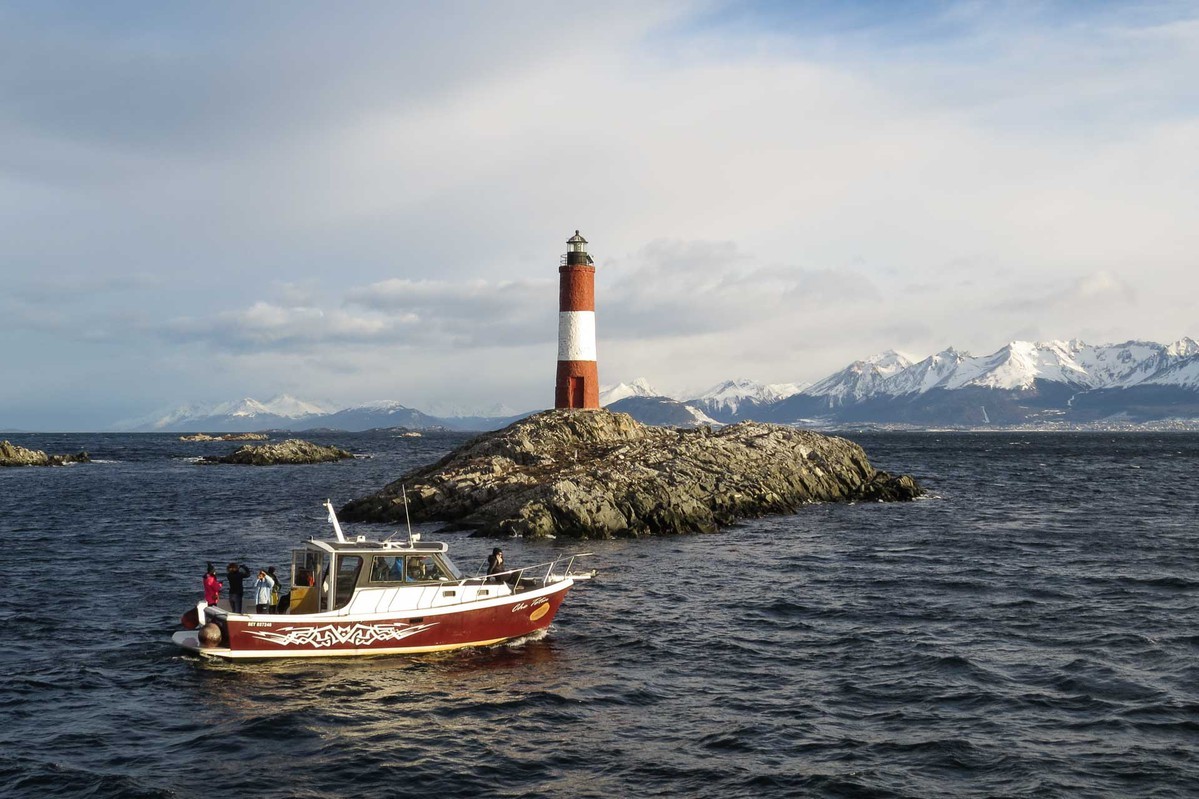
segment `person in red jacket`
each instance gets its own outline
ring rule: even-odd
[[[207,565],[207,570],[203,579],[204,593],[206,603],[210,605],[216,605],[218,602],[223,583],[217,579],[214,566],[210,561]]]

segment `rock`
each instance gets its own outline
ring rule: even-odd
[[[442,521],[486,535],[502,536],[604,538],[713,531],[742,518],[793,512],[806,503],[822,501],[908,501],[924,492],[911,476],[896,477],[872,468],[861,448],[853,442],[785,426],[746,422],[718,429],[679,430],[641,425],[625,414],[603,411],[554,410],[531,416],[497,432],[477,437],[434,464],[408,472],[373,495],[351,501],[338,512],[346,521],[404,522],[402,487],[406,487],[412,521]]]
[[[0,467],[37,466],[60,466],[72,463],[86,463],[91,461],[90,457],[87,452],[81,452],[74,455],[47,455],[44,451],[25,449],[6,440],[0,443]]]
[[[320,445],[298,439],[290,439],[279,443],[264,445],[246,445],[225,456],[205,456],[202,461],[208,463],[215,463],[249,465],[303,464],[327,462],[354,458],[353,454],[335,447]]]
[[[262,440],[268,440],[269,436],[264,433],[230,433],[217,436],[213,436],[203,433],[181,435],[178,440],[190,442],[227,441]]]

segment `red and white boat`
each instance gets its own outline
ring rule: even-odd
[[[290,601],[284,611],[272,614],[238,613],[202,602],[182,617],[185,630],[174,633],[172,640],[184,649],[227,660],[389,655],[432,652],[490,645],[525,636],[548,627],[574,582],[591,578],[595,573],[573,571],[578,554],[489,576],[465,576],[449,558],[446,543],[424,542],[409,530],[408,541],[368,541],[363,535],[348,541],[330,503],[326,502],[336,539],[311,539],[292,553]]]

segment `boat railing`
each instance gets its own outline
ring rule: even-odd
[[[485,581],[496,580],[518,586],[527,573],[541,576],[531,578],[538,579],[544,584],[570,578],[589,578],[591,573],[580,573],[572,571],[577,558],[590,556],[594,553],[587,552],[561,556],[550,561],[529,566],[525,566],[488,575],[481,574],[481,566],[477,575],[457,581],[459,585],[464,585],[470,581],[481,579]],[[555,575],[554,571],[563,561],[567,562],[565,568],[561,575]],[[544,567],[544,575],[540,572]]]

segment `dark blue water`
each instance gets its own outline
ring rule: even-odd
[[[417,658],[255,665],[206,664],[175,651],[168,640],[181,612],[198,599],[205,560],[284,565],[287,550],[302,537],[327,534],[320,502],[358,496],[456,446],[464,437],[313,436],[374,457],[340,464],[267,468],[194,465],[187,456],[232,450],[232,443],[188,444],[169,436],[12,436],[18,443],[60,453],[87,449],[103,462],[55,469],[0,470],[0,631],[0,794],[5,796],[182,797],[242,794],[270,797],[513,796],[543,797],[978,796],[1196,796],[1199,792],[1199,486],[1199,435],[930,434],[858,436],[878,466],[919,476],[936,496],[916,503],[811,506],[796,516],[757,520],[714,535],[612,542],[505,542],[511,564],[541,562],[562,551],[591,550],[601,577],[573,591],[546,637],[521,644]],[[474,570],[494,543],[457,533],[444,536],[461,565]]]

